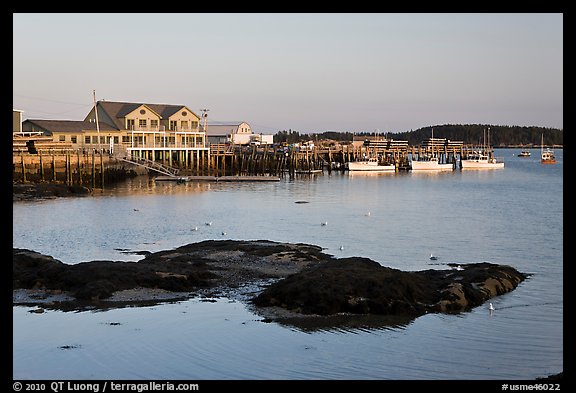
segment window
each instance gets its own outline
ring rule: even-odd
[[[144,128],[144,130],[147,126],[147,120],[145,119],[139,119],[139,127],[140,129]]]
[[[198,121],[191,121],[191,128],[196,129],[198,128]]]
[[[181,121],[181,128],[184,130],[188,128],[188,121]]]
[[[114,142],[114,144],[118,144],[119,142],[119,138],[118,136],[114,136],[113,138]]]
[[[143,108],[142,110],[141,108],[140,113],[142,115],[146,114],[146,112]]]
[[[61,142],[65,142],[66,140],[66,139],[65,135],[60,135],[59,137],[59,141]]]
[[[135,124],[135,120],[133,119],[127,119],[127,124],[126,128],[129,130],[134,130]]]
[[[84,139],[84,144],[90,144],[91,142],[91,137],[89,136],[85,136]]]
[[[71,136],[71,141],[74,145],[75,144],[77,143],[77,136],[75,135],[73,136]]]
[[[150,125],[151,129],[155,130],[158,129],[158,120],[156,119],[152,119],[150,123]]]
[[[131,141],[131,139],[129,135],[123,135],[122,138],[122,143],[130,143]]]
[[[96,136],[92,136],[92,144],[98,144],[98,137]]]
[[[177,126],[177,121],[171,120],[170,119],[169,126],[169,130],[174,131],[176,130]]]

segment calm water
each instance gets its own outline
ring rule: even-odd
[[[558,165],[541,165],[537,148],[529,158],[518,158],[519,149],[499,149],[495,154],[506,162],[504,170],[367,175],[332,173],[271,183],[198,183],[176,184],[137,179],[93,197],[13,203],[13,246],[42,252],[70,264],[99,259],[135,261],[142,258],[119,250],[158,251],[206,239],[259,239],[316,244],[335,256],[365,256],[391,267],[407,270],[445,268],[442,263],[490,262],[508,264],[533,275],[511,293],[492,299],[497,310],[492,316],[484,305],[460,315],[429,314],[401,326],[377,329],[336,329],[311,332],[274,323],[265,323],[239,298],[221,298],[209,303],[197,299],[148,307],[99,311],[30,313],[31,307],[13,307],[13,378],[18,379],[495,379],[531,379],[563,371],[563,150],[556,150]],[[438,256],[440,265],[431,265],[430,252]]]

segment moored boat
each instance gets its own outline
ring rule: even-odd
[[[347,167],[349,171],[373,171],[388,172],[392,172],[396,170],[395,164],[386,164],[380,163],[377,157],[370,157],[357,161],[347,162]]]
[[[504,162],[496,160],[490,147],[490,128],[488,128],[488,138],[486,141],[486,134],[484,131],[483,142],[482,147],[478,148],[461,160],[461,169],[499,169],[504,168]]]
[[[531,152],[528,150],[522,150],[518,155],[518,157],[529,157],[531,156]]]
[[[453,170],[454,168],[453,163],[440,163],[438,155],[435,151],[435,147],[439,146],[439,143],[444,143],[444,140],[438,140],[434,139],[434,133],[432,127],[431,137],[428,141],[428,145],[432,150],[426,154],[421,156],[419,154],[418,160],[411,160],[411,171],[419,171],[423,170],[430,171],[436,171]]]
[[[544,164],[556,164],[555,152],[548,148],[547,149],[542,151],[541,156],[541,163]]]
[[[543,135],[542,133],[541,150],[541,163],[544,164],[556,164],[556,160],[555,156],[554,151],[547,147],[544,151]]]
[[[453,170],[454,166],[452,163],[439,163],[438,157],[429,157],[419,160],[411,160],[411,170],[415,171],[424,170],[438,171],[449,170]]]
[[[497,169],[504,168],[504,162],[498,161],[493,157],[488,157],[490,156],[482,151],[477,151],[470,155],[465,159],[461,159],[461,165],[462,169]]]

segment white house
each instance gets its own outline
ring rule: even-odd
[[[255,134],[248,123],[244,122],[238,123],[214,124],[208,123],[206,131],[208,142],[213,144],[224,143],[229,143],[237,145],[246,145],[251,143],[272,144],[273,142],[273,135]]]

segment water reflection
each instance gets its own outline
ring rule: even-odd
[[[323,316],[313,315],[297,315],[281,317],[276,319],[270,318],[270,312],[265,309],[251,308],[254,313],[263,317],[262,322],[275,323],[285,327],[308,333],[321,332],[342,332],[346,333],[365,332],[392,329],[403,329],[408,325],[414,321],[415,317],[406,315],[380,315],[358,314],[343,314]]]

